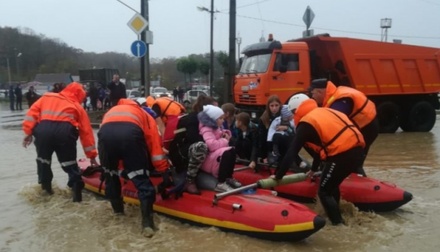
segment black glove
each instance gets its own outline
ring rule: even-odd
[[[163,180],[161,184],[165,185],[163,186],[165,187],[169,187],[174,185],[174,183],[172,177],[171,171],[168,169],[163,173],[162,174],[162,180]]]

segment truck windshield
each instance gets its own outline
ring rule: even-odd
[[[271,54],[269,53],[267,54],[261,54],[257,55],[247,56],[244,59],[240,70],[240,74],[257,73],[262,73],[267,71],[270,60]]]

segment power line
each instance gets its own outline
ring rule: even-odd
[[[237,5],[236,9],[244,8],[246,7],[255,5],[261,3],[269,1],[272,1],[270,0],[263,0],[261,1],[249,4],[238,6]],[[225,11],[229,11],[229,9],[225,9],[221,10],[221,12]]]
[[[304,27],[305,25],[296,24],[278,21],[273,20],[269,20],[253,17],[246,16],[237,14],[237,17],[267,22],[284,25],[299,27]],[[341,30],[321,27],[317,27],[313,26],[314,29],[324,30],[325,31],[329,31],[342,32],[352,34],[357,34],[375,36],[379,36],[382,34],[376,33],[370,33],[354,31]],[[440,39],[440,37],[419,36],[399,35],[394,35],[390,34],[390,36],[396,37],[407,38],[429,39]],[[230,13],[220,12],[222,14],[228,14]]]

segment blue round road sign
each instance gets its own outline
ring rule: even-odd
[[[146,43],[145,42],[140,40],[135,40],[131,45],[131,51],[134,56],[139,58],[145,56],[147,49]]]

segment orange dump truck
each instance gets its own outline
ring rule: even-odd
[[[234,86],[234,101],[237,107],[250,113],[252,118],[257,118],[264,109],[268,96],[276,94],[286,104],[293,95],[302,92],[306,92],[312,79],[319,78],[326,78],[332,81],[336,86],[343,85],[353,87],[365,93],[376,105],[381,131],[389,133],[395,132],[399,127],[406,131],[430,131],[436,122],[436,110],[440,107],[438,95],[440,88],[440,48],[434,48],[347,38],[336,38],[326,34],[287,42],[271,41],[253,44],[246,47],[242,52],[245,56],[241,65],[240,71],[236,76]]]

